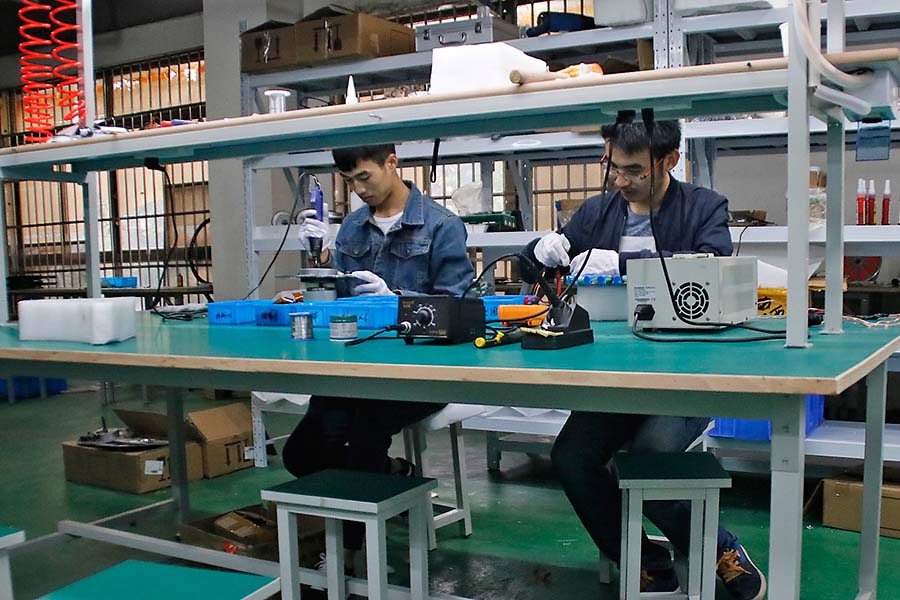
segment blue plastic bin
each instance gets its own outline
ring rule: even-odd
[[[759,440],[766,441],[771,440],[772,434],[771,422],[766,420],[752,420],[715,417],[715,426],[708,435],[718,437],[751,440]],[[806,428],[805,435],[807,436],[824,422],[824,395],[806,395]]]
[[[257,325],[268,326],[290,326],[290,317],[291,313],[307,312],[313,314],[313,326],[318,327],[324,327],[328,325],[326,311],[327,302],[308,302],[285,304],[278,304],[268,301],[255,307],[255,321]]]
[[[228,301],[208,303],[208,321],[212,324],[239,324],[254,323],[256,318],[256,307],[272,303],[270,301],[250,300],[243,300],[239,301]]]
[[[40,379],[36,377],[22,377],[13,377],[13,388],[16,398],[31,398],[40,396]],[[67,380],[58,378],[46,378],[45,381],[47,395],[55,395],[67,389]],[[5,396],[8,394],[8,380],[5,378],[0,378],[0,395]]]
[[[138,283],[138,277],[101,277],[101,287],[122,288],[136,288]]]
[[[356,315],[359,329],[379,329],[396,323],[399,298],[398,296],[360,296],[351,298],[344,298],[327,304],[327,312],[326,326],[332,315]]]

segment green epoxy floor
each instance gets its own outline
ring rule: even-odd
[[[501,473],[492,476],[486,472],[483,433],[469,431],[466,436],[475,535],[461,539],[455,525],[439,531],[439,549],[430,554],[432,592],[489,600],[618,599],[617,587],[599,584],[594,568],[598,555],[562,494],[546,459],[531,459],[521,454],[504,454]],[[0,495],[0,522],[25,529],[30,539],[52,532],[60,519],[92,520],[169,498],[166,490],[140,496],[65,482],[59,443],[99,426],[101,415],[114,424],[113,407],[141,408],[146,406],[134,388],[118,388],[116,405],[103,408],[96,392],[76,392],[45,399],[27,399],[14,405],[0,404],[2,491]],[[70,539],[14,556],[12,564],[16,598],[34,598],[128,558],[162,561],[166,559],[88,540]],[[855,595],[858,534],[821,527],[820,510],[807,519],[804,535],[802,598],[810,600],[846,599]],[[734,488],[723,493],[722,522],[738,534],[758,565],[767,565],[769,479],[737,477]],[[199,517],[258,502],[260,489],[289,479],[276,456],[268,469],[249,469],[220,478],[191,484],[192,510]],[[900,540],[881,538],[880,598],[900,598]],[[447,435],[440,431],[429,437],[431,475],[450,475]],[[172,539],[175,528],[172,513],[162,511],[129,527],[134,530]],[[406,532],[401,522],[393,527],[389,547],[390,561],[397,569],[397,583],[402,583]],[[269,415],[269,430],[275,435],[289,432],[296,418],[285,415]],[[192,394],[186,401],[186,411],[215,405]],[[165,409],[163,400],[151,400],[148,408]],[[443,494],[451,495],[444,478]]]

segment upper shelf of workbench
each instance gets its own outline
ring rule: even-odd
[[[56,167],[67,166],[78,173],[141,166],[146,157],[154,157],[165,163],[245,157],[314,150],[348,145],[542,130],[611,122],[619,109],[655,108],[658,118],[693,117],[784,109],[788,79],[787,60],[778,58],[560,80],[522,85],[514,91],[429,95],[243,117],[169,128],[98,137],[69,142],[18,147],[0,152],[0,179],[42,179]],[[889,71],[900,81],[900,48],[846,52],[828,58],[843,69],[866,67],[880,72]]]

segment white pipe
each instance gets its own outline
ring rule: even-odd
[[[805,4],[807,0],[793,0],[792,23],[798,33],[797,37],[800,43],[802,51],[808,60],[828,79],[846,88],[860,87],[868,82],[872,75],[851,75],[840,70],[830,63],[822,54],[818,43],[814,40],[809,28],[808,19]]]
[[[850,94],[841,91],[824,85],[823,83],[815,86],[813,94],[817,98],[824,101],[846,109],[860,116],[867,116],[871,111],[871,104]]]

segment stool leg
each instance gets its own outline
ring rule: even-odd
[[[300,580],[298,568],[299,560],[299,546],[297,532],[297,523],[294,514],[279,505],[276,510],[277,516],[280,576],[281,580],[281,594],[283,600],[300,600],[301,596],[300,587]]]
[[[330,518],[325,518],[326,536],[326,560],[327,592],[328,600],[343,600],[347,597],[344,560],[343,537],[343,524],[341,520]]]
[[[409,508],[409,548],[410,570],[410,600],[425,600],[429,597],[428,546],[426,538],[427,523],[430,519],[433,523],[433,518],[431,514],[431,503],[429,495],[425,495],[419,502]]]
[[[716,576],[717,549],[719,506],[719,489],[707,489],[706,494],[704,513],[704,529],[703,556],[701,570],[702,583],[701,588],[701,600],[715,600]]]
[[[627,565],[624,580],[620,574],[620,597],[624,600],[637,600],[640,596],[641,548],[642,514],[643,494],[641,489],[629,489],[626,500],[623,496],[623,516],[625,506],[627,506],[627,518],[623,518],[623,550],[619,565]],[[624,586],[624,595],[621,593]]]
[[[387,561],[386,524],[383,518],[377,517],[366,521],[366,540],[367,562],[368,596],[369,600],[387,600]]]
[[[0,550],[0,598],[13,600],[13,593],[9,555],[7,551]]]
[[[689,547],[687,593],[692,600],[699,598],[702,588],[702,581],[704,565],[703,560],[705,548],[703,544],[704,540],[705,510],[705,502],[701,500],[691,500],[690,527],[690,543]]]
[[[490,471],[500,471],[501,452],[499,444],[499,435],[497,432],[489,431],[486,434],[486,449],[487,469]]]
[[[456,508],[463,512],[464,535],[467,537],[472,534],[471,514],[467,494],[467,478],[465,456],[465,446],[462,429],[460,423],[454,423],[449,426],[450,430],[455,489],[456,501]]]

